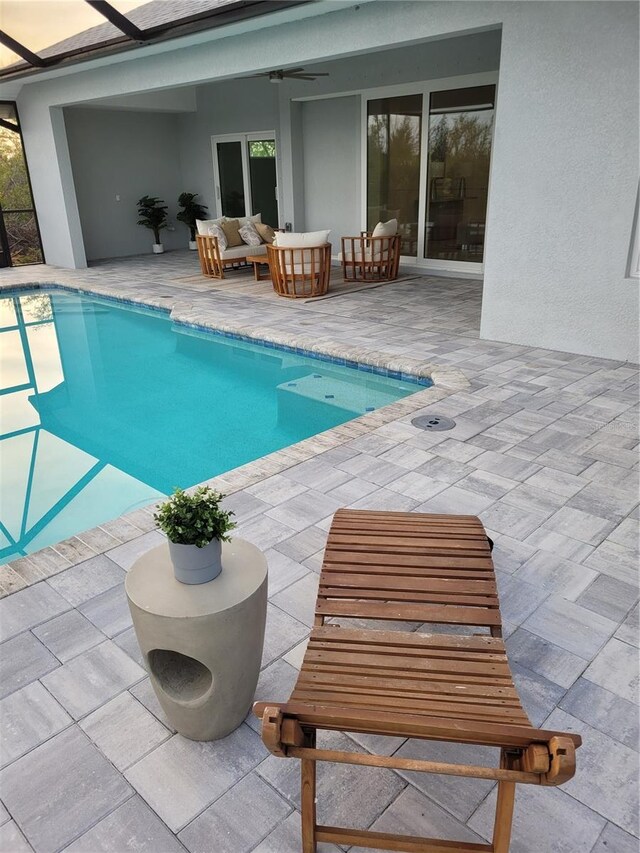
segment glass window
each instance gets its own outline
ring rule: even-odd
[[[222,214],[229,217],[242,217],[246,216],[245,207],[245,194],[242,155],[242,147],[239,141],[217,143],[217,151],[221,198]]]
[[[276,159],[275,141],[271,139],[253,140],[248,141],[250,183],[251,187],[252,213],[262,213],[262,221],[274,227],[278,225]]]
[[[367,135],[367,229],[372,230],[378,222],[397,218],[402,239],[401,254],[416,257],[417,251],[422,107],[423,95],[410,95],[400,97],[368,100]]]
[[[22,141],[15,104],[8,102],[0,103],[0,117],[5,122],[15,125],[15,129],[4,124],[0,126],[0,266],[23,265],[43,262],[43,255]]]
[[[429,149],[425,251],[425,257],[433,259],[479,262],[483,261],[487,199],[494,112],[495,86],[491,85],[432,93],[430,98],[429,121]]]

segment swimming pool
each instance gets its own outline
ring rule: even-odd
[[[177,487],[193,485],[409,395],[425,386],[327,362],[310,356],[193,329],[172,322],[166,313],[67,292],[24,291],[0,296],[1,368],[0,409],[0,563],[28,554],[153,501]]]

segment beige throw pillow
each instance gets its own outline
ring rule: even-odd
[[[227,243],[227,247],[231,248],[244,245],[241,235],[239,233],[239,223],[237,219],[226,220],[221,223],[221,227],[226,237]]]
[[[275,232],[273,228],[267,224],[259,222],[255,222],[254,224],[257,231],[263,242],[268,243],[274,243]]]

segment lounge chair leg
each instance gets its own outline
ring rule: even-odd
[[[301,805],[302,827],[302,853],[316,853],[316,762],[309,759],[301,759]]]
[[[493,839],[493,853],[509,853],[515,797],[516,782],[498,782],[497,799]],[[502,749],[500,766],[509,769],[510,763],[507,754]]]

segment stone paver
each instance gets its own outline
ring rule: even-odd
[[[586,742],[577,755],[577,776],[562,789],[519,787],[512,847],[513,853],[629,853],[637,848],[633,775],[637,772],[638,642],[638,367],[595,358],[478,339],[481,286],[479,282],[421,277],[313,303],[227,292],[195,278],[197,259],[185,252],[102,263],[80,272],[31,267],[4,271],[1,287],[39,278],[173,309],[174,320],[214,325],[360,358],[432,366],[435,388],[215,479],[241,522],[238,532],[266,551],[270,567],[270,603],[262,671],[256,699],[286,699],[303,654],[329,518],[336,506],[478,513],[494,539],[507,646],[525,706],[535,724],[580,730]],[[0,650],[5,729],[3,797],[10,812],[0,817],[0,848],[12,850],[111,850],[204,850],[213,838],[221,850],[294,853],[300,850],[297,764],[265,755],[255,717],[218,744],[197,744],[172,733],[145,675],[122,595],[122,579],[137,557],[164,540],[154,528],[152,511],[144,508],[0,568]],[[321,820],[467,839],[490,838],[496,796],[491,783],[332,765],[320,769],[319,804]],[[332,734],[330,741],[356,749],[463,758],[466,751],[455,746]],[[417,412],[453,416],[457,426],[448,433],[425,433],[410,424]],[[338,850],[321,844],[321,853]]]

